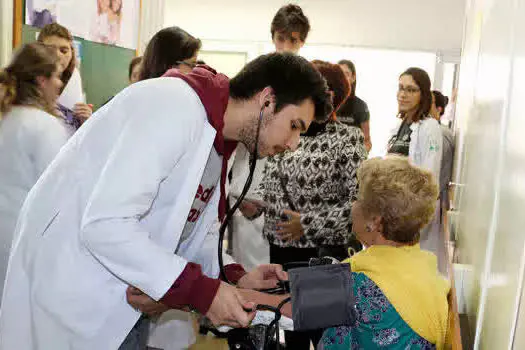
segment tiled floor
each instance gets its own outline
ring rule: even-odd
[[[200,336],[200,334],[197,338],[197,343],[192,346],[188,349],[191,350],[228,350],[228,346],[226,340],[216,338],[210,335],[206,336]]]

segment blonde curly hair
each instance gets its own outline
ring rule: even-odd
[[[438,186],[433,176],[430,172],[411,164],[407,158],[396,156],[389,156],[385,158],[375,158],[364,161],[358,171],[359,190],[358,199],[364,214],[368,218],[375,215],[382,217],[383,230],[382,235],[389,240],[401,243],[416,243],[420,236],[419,232],[431,219],[434,213],[436,200],[438,196]]]

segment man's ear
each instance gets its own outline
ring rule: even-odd
[[[269,86],[268,86],[263,89],[259,95],[259,102],[260,108],[263,108],[263,106],[269,107],[270,105],[275,104],[275,97],[273,89]]]

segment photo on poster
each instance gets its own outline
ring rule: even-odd
[[[56,22],[68,28],[73,35],[91,41],[133,49],[137,47],[140,18],[140,0],[26,0],[26,24],[40,28],[48,24]]]
[[[87,40],[134,49],[136,48],[138,39],[138,30],[140,23],[140,0],[88,0],[95,5],[93,18]]]

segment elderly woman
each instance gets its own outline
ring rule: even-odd
[[[351,265],[354,284],[353,288],[356,300],[357,322],[353,327],[337,327],[326,330],[319,345],[321,350],[394,348],[399,349],[444,349],[448,318],[447,296],[450,284],[438,273],[436,257],[431,253],[421,250],[418,243],[420,229],[427,224],[434,212],[438,186],[430,173],[409,163],[408,159],[392,155],[385,159],[376,158],[364,162],[358,172],[359,186],[358,200],[353,204],[352,215],[354,232],[367,249],[347,260]]]

